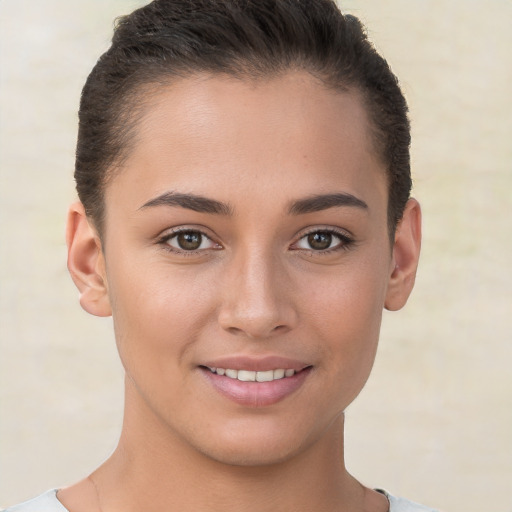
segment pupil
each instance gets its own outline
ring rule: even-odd
[[[188,250],[195,250],[199,248],[201,244],[201,234],[196,232],[183,232],[178,234],[177,238],[178,244],[181,249]]]
[[[332,240],[332,234],[325,232],[319,232],[308,235],[308,242],[311,248],[318,250],[324,250],[330,247]]]

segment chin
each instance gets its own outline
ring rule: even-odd
[[[207,443],[194,443],[197,450],[207,457],[220,463],[232,466],[247,467],[269,466],[284,463],[302,453],[321,438],[327,428],[301,428],[297,421],[292,421],[284,425],[273,424],[271,429],[268,424],[258,422],[252,425],[246,425],[242,428],[237,428],[225,424],[221,431],[212,432]],[[216,440],[213,445],[211,440]]]
[[[208,450],[204,450],[203,454],[209,458],[217,462],[225,465],[241,467],[257,467],[277,465],[283,463],[292,458],[300,451],[300,448],[296,447],[274,445],[270,446],[268,445],[263,447],[259,444],[253,443],[246,441],[243,446],[230,446],[218,447]]]

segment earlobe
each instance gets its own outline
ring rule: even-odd
[[[78,202],[73,204],[69,208],[66,231],[66,241],[68,249],[68,269],[74,282],[80,292],[80,303],[83,309],[89,313],[98,316],[110,316],[111,312],[106,277],[104,257],[100,239],[95,229],[88,221],[82,203]]]
[[[385,308],[391,311],[399,310],[405,305],[412,290],[414,285],[420,252],[421,240],[421,211],[419,203],[414,199],[410,199],[407,204],[402,219],[396,229],[391,270],[385,302]]]

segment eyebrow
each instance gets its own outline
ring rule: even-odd
[[[176,207],[176,206],[202,213],[232,216],[233,210],[229,204],[225,203],[198,195],[173,192],[167,192],[154,198],[142,205],[139,209],[162,206]],[[316,195],[295,201],[291,204],[288,211],[290,215],[298,215],[312,213],[335,207],[354,207],[367,210],[368,206],[364,201],[348,193],[335,193],[331,194]]]
[[[316,195],[293,202],[289,208],[289,213],[292,215],[298,215],[316,212],[335,207],[355,207],[365,210],[369,210],[367,203],[351,194],[347,193],[334,193],[330,194]]]
[[[161,206],[180,207],[202,213],[224,215],[232,215],[233,211],[230,205],[222,202],[197,195],[173,192],[166,192],[147,202],[142,206],[139,209]]]

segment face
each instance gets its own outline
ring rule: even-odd
[[[140,425],[157,423],[164,436],[212,459],[235,464],[261,464],[289,458],[317,442],[362,389],[373,363],[383,309],[395,263],[387,229],[387,186],[385,169],[373,151],[367,115],[357,94],[329,91],[307,74],[299,72],[264,81],[253,82],[218,76],[185,79],[157,91],[138,128],[134,146],[124,166],[107,187],[103,277],[112,311],[120,355],[127,374],[127,415]]]

